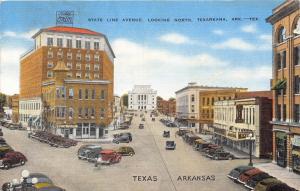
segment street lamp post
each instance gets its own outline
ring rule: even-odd
[[[253,166],[252,159],[252,140],[251,139],[253,135],[252,134],[251,132],[249,135],[250,144],[249,147],[249,162],[248,166]]]

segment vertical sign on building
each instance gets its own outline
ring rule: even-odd
[[[74,11],[57,11],[56,14],[56,25],[71,25],[73,26],[74,15]]]

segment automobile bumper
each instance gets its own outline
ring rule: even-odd
[[[243,180],[237,179],[238,183],[243,184],[245,184],[245,182],[241,181]]]
[[[227,177],[233,180],[237,180],[238,179],[230,175],[227,175]]]
[[[244,186],[250,189],[251,190],[255,189],[254,188],[246,184]]]

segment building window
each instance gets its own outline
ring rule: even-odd
[[[207,105],[209,105],[210,101],[209,96],[207,99]]]
[[[94,67],[94,71],[99,71],[100,67],[100,65],[99,64],[95,64]]]
[[[95,99],[95,90],[93,88],[91,98],[94,99]]]
[[[88,113],[89,110],[86,106],[84,116],[87,117],[89,116],[89,111]]]
[[[85,70],[89,71],[90,69],[90,64],[86,64],[85,66]]]
[[[85,99],[88,99],[89,97],[89,93],[88,89],[85,89]]]
[[[297,123],[299,122],[300,114],[300,105],[299,104],[295,104],[294,107],[294,122],[298,122]]]
[[[70,69],[72,69],[72,63],[71,62],[67,62],[67,67]]]
[[[97,62],[99,61],[99,55],[94,55],[94,61]]]
[[[53,58],[53,52],[52,51],[48,51],[48,58]]]
[[[70,88],[69,91],[69,99],[73,99],[74,95],[74,93],[73,88]]]
[[[81,70],[81,63],[76,63],[76,70]]]
[[[90,43],[91,42],[87,41],[85,43],[85,49],[90,50]]]
[[[278,43],[280,43],[284,41],[285,41],[286,37],[286,31],[284,27],[281,27],[278,32],[278,38],[277,39]]]
[[[59,118],[65,118],[66,112],[66,108],[64,107],[58,107],[54,108],[56,109],[56,117]]]
[[[91,108],[91,117],[94,117],[95,115],[95,109],[93,108]]]
[[[99,74],[98,73],[94,73],[94,77],[95,79],[99,79]]]
[[[296,94],[300,94],[300,79],[298,75],[294,77],[296,78],[295,79],[294,82],[295,80],[294,85],[294,93]]]
[[[81,49],[81,40],[76,40],[76,47],[77,49]]]
[[[101,90],[101,94],[100,97],[101,99],[105,99],[105,91],[103,90]]]
[[[283,121],[286,121],[286,104],[284,104],[283,107]]]
[[[57,46],[59,47],[63,47],[63,39],[61,38],[57,38]]]
[[[76,78],[80,79],[81,77],[81,73],[79,72],[76,73]]]
[[[72,72],[68,72],[67,74],[67,78],[72,78]]]
[[[82,54],[78,53],[76,55],[76,60],[81,60],[81,55]]]
[[[79,89],[78,95],[79,99],[82,99],[82,89]]]
[[[276,57],[277,69],[287,68],[286,67],[286,51],[282,51],[284,52],[278,53],[277,52]]]
[[[49,68],[53,68],[53,66],[54,66],[52,61],[48,61],[47,67]]]
[[[81,106],[78,110],[78,117],[81,118],[82,116],[82,110]]]
[[[63,56],[63,52],[62,51],[58,51],[57,53],[57,57],[60,58],[64,57]]]
[[[67,54],[67,59],[70,60],[72,59],[72,54],[73,53],[69,52]]]
[[[47,77],[50,78],[54,77],[53,76],[53,72],[52,71],[48,71],[47,73]]]
[[[276,117],[278,120],[281,120],[281,106],[279,103],[277,106],[277,110]]]
[[[69,110],[69,118],[73,118],[74,114],[74,112],[73,108],[70,107]]]
[[[90,73],[85,73],[85,77],[86,79],[90,79]]]
[[[300,58],[299,60],[300,56],[300,46],[296,47],[294,49],[294,65],[300,65]]]
[[[214,105],[214,96],[211,100],[211,105]]]
[[[90,54],[86,54],[85,56],[85,60],[89,62],[90,60],[90,56],[91,58]]]
[[[95,50],[99,50],[99,42],[94,42],[94,48]]]
[[[103,118],[105,117],[105,109],[104,108],[100,108],[100,117]]]
[[[47,38],[47,46],[53,46],[53,38]]]
[[[72,48],[72,39],[67,39],[67,48]]]
[[[191,102],[194,102],[195,100],[195,96],[193,95],[191,95]]]

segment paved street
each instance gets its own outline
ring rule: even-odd
[[[28,140],[26,131],[14,131],[3,128],[4,136],[7,141],[14,149],[22,152],[27,156],[28,162],[23,166],[10,169],[9,171],[1,170],[0,177],[0,185],[7,181],[20,177],[21,171],[26,168],[31,172],[41,172],[46,174],[58,185],[70,191],[78,191],[82,190],[91,191],[97,190],[110,191],[153,191],[160,190],[167,191],[202,190],[200,191],[222,190],[239,191],[245,189],[240,185],[236,184],[229,180],[226,175],[233,167],[247,164],[248,160],[243,159],[228,161],[214,161],[203,157],[200,153],[193,150],[191,146],[186,144],[181,137],[175,137],[176,128],[166,128],[157,118],[155,122],[150,121],[149,113],[147,115],[145,125],[145,129],[137,129],[140,122],[140,117],[134,117],[130,130],[133,135],[133,141],[127,145],[132,146],[136,150],[136,155],[132,157],[123,157],[120,163],[109,166],[96,167],[91,163],[77,159],[77,150],[82,143],[76,146],[67,149],[59,148],[54,148],[31,139]],[[176,150],[165,150],[165,142],[167,139],[162,137],[162,133],[165,128],[171,131],[171,140],[175,140],[177,145]],[[127,144],[123,143],[118,145],[114,144],[102,144],[103,148],[116,148],[121,145]],[[183,176],[204,176],[199,180],[190,181]],[[147,182],[144,177],[134,180],[134,176],[146,176]],[[120,130],[111,132],[117,134]],[[121,130],[126,132],[127,130]]]

